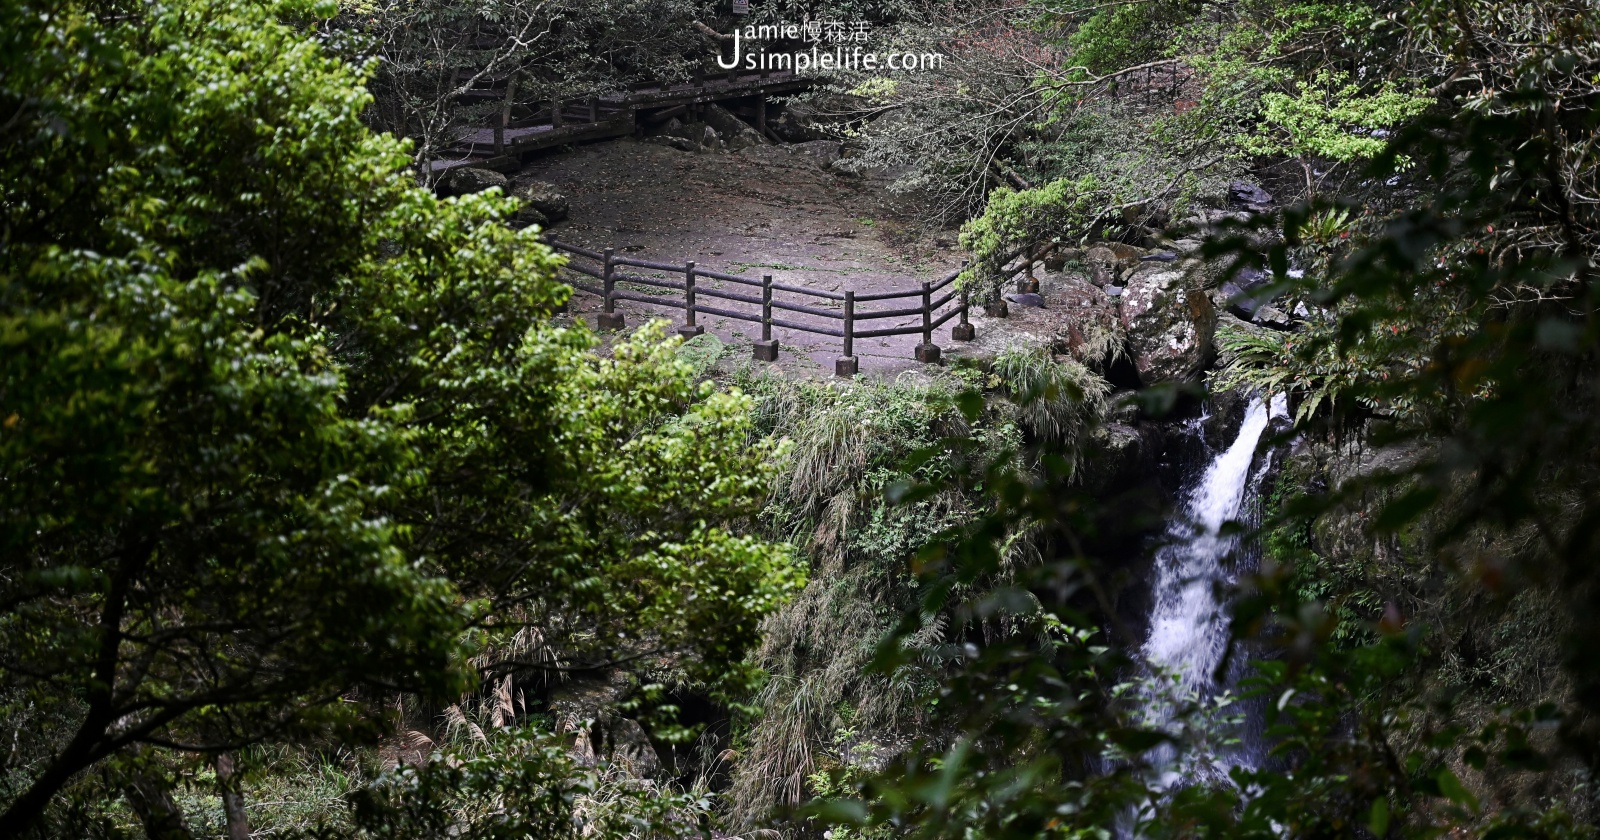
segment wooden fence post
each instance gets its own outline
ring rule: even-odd
[[[846,291],[844,303],[843,356],[836,360],[835,376],[848,377],[856,375],[859,371],[858,360],[854,354],[855,291]]]
[[[1007,302],[1000,294],[998,289],[992,289],[988,294],[984,305],[985,315],[989,317],[1004,318],[1008,317],[1009,309]]]
[[[494,136],[495,150],[496,155],[503,155],[505,147],[505,133],[509,126],[511,112],[514,102],[517,77],[517,73],[513,72],[507,79],[507,87],[501,110],[495,128]]]
[[[958,324],[952,328],[951,334],[952,340],[963,341],[970,341],[975,339],[975,329],[969,321],[969,290],[964,286],[959,289],[959,300],[960,312]],[[968,266],[968,261],[964,260],[962,264],[963,270]]]
[[[603,288],[603,312],[598,316],[597,328],[603,330],[619,330],[624,328],[624,318],[623,314],[615,312],[615,278],[614,249],[607,247],[604,251]]]
[[[778,342],[772,338],[772,275],[763,275],[761,337],[753,346],[753,358],[758,361],[775,362],[778,357]]]
[[[677,330],[678,334],[686,340],[696,337],[704,333],[704,329],[696,324],[696,293],[695,262],[690,261],[686,263],[685,278],[685,302],[684,306],[686,323]]]
[[[1026,262],[1023,276],[1017,280],[1017,293],[1039,293],[1039,283],[1034,274],[1034,246],[1027,246],[1023,252],[1023,257]]]
[[[924,363],[937,363],[940,358],[940,348],[932,342],[931,282],[922,282],[922,304],[921,309],[923,342],[915,348],[914,355],[917,361]]]

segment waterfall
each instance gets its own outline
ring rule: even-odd
[[[1287,415],[1284,397],[1276,396],[1269,401],[1253,397],[1234,441],[1212,459],[1182,492],[1179,511],[1169,526],[1166,541],[1155,555],[1154,603],[1142,655],[1157,679],[1148,694],[1145,722],[1161,727],[1170,723],[1178,703],[1197,702],[1216,708],[1212,700],[1231,686],[1232,679],[1217,673],[1230,642],[1229,617],[1219,595],[1236,576],[1228,561],[1238,538],[1220,533],[1225,522],[1237,519],[1258,488],[1267,466],[1252,470],[1258,445],[1273,418]],[[1188,746],[1179,764],[1173,749],[1165,748],[1151,757],[1162,776],[1162,787],[1196,781],[1225,779],[1228,768],[1257,765],[1253,745],[1226,747],[1198,741],[1200,733],[1168,728]]]

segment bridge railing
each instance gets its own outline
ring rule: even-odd
[[[546,238],[547,245],[570,256],[566,269],[600,282],[575,280],[574,289],[601,297],[602,309],[598,324],[601,329],[622,329],[625,317],[615,309],[618,300],[682,309],[684,322],[677,330],[685,339],[704,333],[697,316],[704,314],[761,324],[761,338],[752,346],[754,359],[771,362],[778,360],[779,344],[771,335],[776,327],[841,339],[842,353],[835,365],[836,376],[852,376],[860,370],[854,342],[858,339],[921,334],[913,355],[920,363],[938,362],[942,350],[934,341],[934,331],[956,318],[950,338],[970,342],[976,333],[969,320],[968,290],[953,286],[962,269],[910,289],[862,294],[814,289],[774,281],[770,273],[758,279],[698,267],[694,261],[671,264],[617,255],[613,248],[597,251]],[[918,324],[871,328],[872,321],[920,316]],[[749,293],[701,283],[703,278],[744,287]],[[622,287],[620,283],[666,290],[669,294],[653,294]],[[892,301],[914,301],[911,306],[864,307],[860,304],[881,304]],[[669,276],[648,277],[627,269],[642,269]],[[809,316],[814,320],[799,320],[787,313]],[[702,297],[716,301],[718,305],[703,304]]]

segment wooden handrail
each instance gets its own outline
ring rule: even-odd
[[[854,347],[855,339],[907,335],[921,335],[914,357],[925,363],[937,362],[941,351],[933,342],[933,330],[960,316],[951,338],[962,341],[974,338],[966,289],[957,289],[935,298],[934,292],[952,283],[966,266],[934,282],[921,282],[917,288],[860,295],[851,289],[840,293],[774,282],[770,274],[758,279],[698,267],[694,261],[677,264],[616,255],[613,248],[598,252],[546,237],[542,240],[558,252],[600,263],[596,268],[569,259],[566,268],[602,280],[600,287],[576,281],[574,289],[602,297],[603,305],[598,324],[601,329],[622,329],[624,316],[615,311],[615,301],[622,300],[681,309],[685,321],[678,331],[685,339],[704,333],[696,315],[707,314],[762,324],[762,337],[753,348],[755,359],[775,362],[778,348],[770,333],[774,326],[842,339],[842,356],[836,364],[836,375],[853,376],[859,369]],[[870,330],[857,329],[857,322],[920,315],[919,324]],[[918,306],[884,310],[857,310],[860,302],[918,298]],[[761,289],[761,297],[702,286],[700,279],[713,279]],[[703,304],[698,298],[707,297],[759,307],[759,314]],[[682,296],[649,295],[617,287],[621,282],[682,292]],[[773,310],[797,312],[823,320],[824,325],[774,318]],[[683,276],[681,281],[621,272],[623,266]],[[773,299],[776,291],[825,301],[822,306]],[[823,307],[833,303],[843,304],[839,309]],[[838,329],[824,324],[842,322]]]

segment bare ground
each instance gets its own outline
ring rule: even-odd
[[[951,233],[915,236],[909,215],[900,212],[880,181],[830,172],[796,146],[758,146],[738,152],[685,152],[663,146],[625,139],[580,147],[537,160],[517,176],[548,181],[562,188],[571,201],[570,219],[551,228],[552,237],[592,249],[615,248],[618,254],[667,263],[695,260],[698,266],[754,278],[771,273],[775,281],[835,292],[852,289],[860,294],[916,288],[959,267],[962,256]],[[830,375],[842,350],[839,338],[775,327],[782,367],[801,374]],[[889,374],[919,366],[912,356],[920,335],[857,340],[856,351],[862,373]],[[734,347],[747,346],[761,334],[759,324],[701,314],[700,324]],[[682,309],[623,301],[618,305],[631,328],[654,316],[682,324]],[[573,312],[593,324],[601,304],[595,296],[579,293],[573,301]],[[910,316],[874,321],[861,329],[917,325],[921,318]],[[948,355],[959,350],[949,336],[951,323],[935,331],[934,340]],[[837,327],[839,322],[787,312],[783,317]],[[896,309],[916,305],[909,299],[871,306]],[[972,318],[982,339],[986,324],[976,306]],[[746,305],[705,298],[701,302],[745,310]]]

